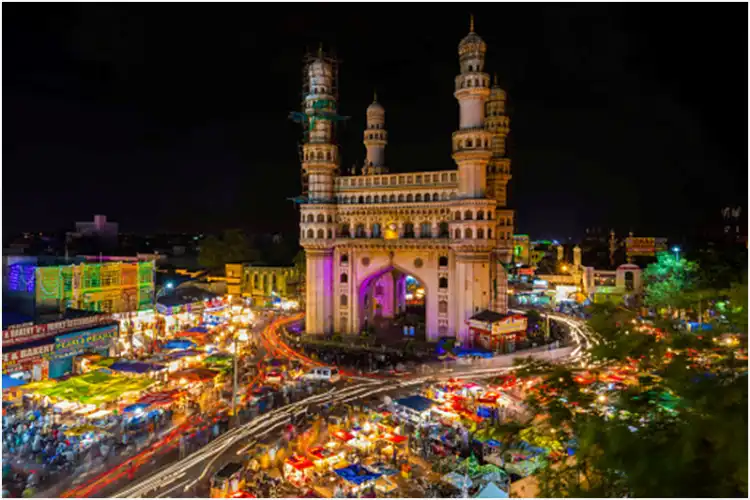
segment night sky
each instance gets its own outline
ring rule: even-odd
[[[365,111],[375,88],[384,107],[389,138],[385,159],[392,172],[451,169],[451,133],[458,127],[458,105],[452,94],[458,67],[457,44],[468,31],[469,11],[475,12],[477,33],[488,43],[487,72],[496,72],[510,99],[512,170],[509,205],[517,210],[517,230],[537,238],[579,238],[586,227],[597,225],[647,236],[685,235],[719,215],[720,207],[735,203],[747,208],[747,4],[578,5],[510,4],[389,4],[5,4],[3,15],[3,230],[73,230],[73,223],[101,213],[120,223],[121,231],[211,231],[238,226],[250,231],[295,231],[298,216],[288,198],[299,195],[298,143],[302,129],[286,117],[300,108],[301,60],[306,48],[316,49],[320,41],[342,59],[339,113],[352,117],[340,130],[344,168],[362,164]]]

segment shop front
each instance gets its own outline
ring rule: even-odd
[[[87,353],[93,353],[109,357],[114,355],[112,351],[118,336],[119,331],[118,324],[114,323],[107,326],[62,335],[55,338],[54,347],[49,365],[49,378],[57,378],[73,372],[74,357]]]
[[[491,311],[483,311],[470,318],[468,324],[474,344],[496,352],[513,352],[517,343],[525,339],[528,323],[525,315],[505,315]]]
[[[43,339],[43,340],[20,346],[3,349],[2,373],[25,382],[38,381],[47,379],[49,374],[49,359],[54,350],[54,343],[53,339]]]

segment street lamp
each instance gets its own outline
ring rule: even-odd
[[[679,255],[681,250],[679,246],[674,246],[673,245],[672,250],[675,254],[677,260],[679,261]]]

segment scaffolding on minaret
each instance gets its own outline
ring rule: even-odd
[[[303,145],[309,141],[310,131],[314,126],[316,120],[327,120],[332,122],[331,142],[335,143],[336,137],[336,123],[348,120],[350,116],[342,116],[337,113],[339,94],[339,66],[341,62],[333,53],[326,54],[323,50],[321,44],[315,54],[308,50],[303,57],[302,75],[301,111],[289,113],[289,118],[293,121],[302,125],[303,135],[299,148],[300,161],[304,159]],[[334,99],[330,100],[316,101],[313,105],[313,114],[306,113],[306,97],[310,95],[309,66],[317,60],[323,60],[330,65],[332,73],[332,86],[329,93]],[[308,193],[308,181],[306,172],[302,169],[301,176],[302,196],[306,197]]]

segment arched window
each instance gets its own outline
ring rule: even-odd
[[[414,226],[412,223],[408,222],[404,224],[404,233],[403,237],[406,238],[413,238],[415,237],[414,230]]]
[[[448,311],[448,303],[446,300],[442,300],[440,301],[439,302],[439,313],[447,313]]]
[[[438,193],[433,193],[432,197],[433,201],[437,201],[439,200],[439,196]]]
[[[350,237],[350,228],[349,224],[342,224],[341,229],[340,235],[343,237]],[[342,260],[343,260],[345,256],[346,255],[342,256]]]
[[[340,278],[340,283],[348,283],[348,277],[347,273],[341,273]]]
[[[332,215],[328,215],[327,217],[327,221],[328,223],[332,223],[333,221]]]
[[[380,197],[379,195],[375,195],[373,199],[374,203],[379,203],[380,201]]]
[[[364,238],[365,236],[365,228],[364,224],[359,224],[356,226],[355,233],[355,237],[358,238]]]
[[[431,201],[431,198],[429,193],[426,193],[424,196],[424,201],[427,202]]]
[[[448,288],[448,279],[445,277],[441,277],[439,280],[439,288],[444,289]]]
[[[372,203],[372,197],[370,195],[366,196],[366,200],[365,198],[366,203]]]
[[[318,160],[322,160],[324,156],[323,157],[323,153],[322,151],[318,151],[317,154],[317,158]]]
[[[440,256],[438,261],[439,267],[447,267],[448,265],[448,257],[446,256]]]
[[[314,238],[314,233],[313,229],[308,229],[307,234],[307,238]]]
[[[461,233],[460,229],[455,229],[454,234],[454,238],[457,239],[461,239]]]
[[[460,211],[456,211],[454,215],[454,220],[461,220],[461,215]]]
[[[398,202],[404,202],[404,196],[403,194],[399,194],[398,197]]]
[[[345,307],[348,305],[348,299],[347,295],[343,294],[340,297],[340,306]]]
[[[487,237],[488,239],[492,239],[492,230],[490,229],[488,229],[487,233]]]
[[[271,283],[271,287],[273,292],[277,291],[277,277],[275,273],[273,275],[272,273]]]
[[[322,223],[325,221],[325,218],[323,214],[318,214],[317,218],[317,222]]]
[[[333,234],[331,229],[328,229],[327,232],[327,237],[328,239],[332,239],[333,238]]]
[[[417,202],[421,202],[422,200],[422,195],[418,193],[418,194],[415,195],[414,201]]]
[[[473,232],[471,228],[466,228],[468,229],[465,229],[464,235],[466,239],[472,239],[473,237]]]
[[[464,220],[471,220],[473,219],[473,215],[471,211],[470,210],[466,210],[464,214]]]
[[[392,203],[396,202],[396,196],[392,194],[389,198],[389,202]]]
[[[480,228],[480,229],[477,230],[477,239],[484,239],[484,230]]]
[[[492,221],[493,215],[492,211],[488,211],[487,215],[487,219]]]
[[[365,203],[364,202],[364,196],[359,196],[358,202],[361,204]]]
[[[332,155],[330,151],[329,150],[326,154],[326,159],[330,161],[331,159],[332,161]]]
[[[372,238],[380,238],[381,236],[381,227],[379,223],[374,223],[372,227],[371,234]]]
[[[432,236],[431,231],[432,233],[432,227],[430,223],[426,222],[427,223],[422,223],[420,229],[420,237],[423,238],[431,238]]]
[[[483,210],[479,210],[477,213],[477,220],[484,220],[484,212]]]
[[[500,226],[505,226],[505,219],[501,219],[503,218],[499,219],[498,224]]]
[[[262,277],[262,288],[264,291],[267,290],[268,286],[268,277],[265,273]]]
[[[414,200],[413,196],[412,194],[408,194],[406,198],[406,201],[409,202],[413,202]]]
[[[258,289],[259,287],[259,276],[257,273],[253,275],[253,285],[254,289]]]
[[[340,258],[340,263],[343,264],[348,264],[349,259],[348,258],[348,254],[342,254]]]
[[[442,238],[448,238],[449,236],[449,226],[447,222],[441,222],[439,225],[439,237]]]
[[[323,229],[319,229],[317,232],[317,238],[323,239],[324,237],[324,233]]]
[[[307,222],[314,222],[314,216],[312,214],[308,214],[307,218]]]

